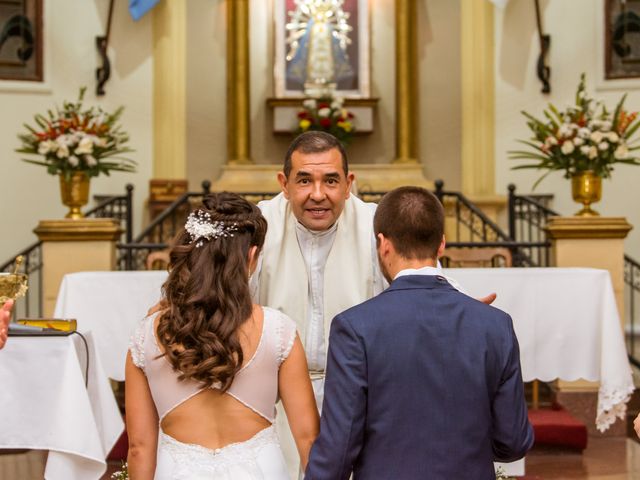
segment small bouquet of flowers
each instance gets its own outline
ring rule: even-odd
[[[112,473],[111,477],[110,475],[111,480],[129,480],[128,465],[125,461],[122,464],[122,469],[116,472]]]
[[[551,103],[543,113],[545,118],[541,120],[523,111],[533,135],[532,139],[518,141],[531,149],[508,152],[511,159],[525,159],[533,162],[515,167],[512,169],[545,169],[549,170],[535,183],[534,187],[551,172],[557,170],[564,171],[565,179],[590,170],[598,177],[609,178],[615,163],[634,165],[640,165],[640,159],[630,153],[640,148],[632,138],[640,126],[640,121],[637,117],[637,112],[630,113],[624,109],[625,94],[620,100],[612,113],[603,104],[588,97],[586,92],[585,75],[582,74],[575,98],[575,105],[568,106],[564,111],[560,111]]]
[[[298,125],[295,133],[299,134],[311,130],[316,130],[328,132],[334,136],[345,145],[349,143],[355,130],[353,119],[354,115],[343,106],[344,100],[339,97],[332,97],[315,100],[311,98],[304,100],[303,107],[298,113]]]
[[[63,102],[63,109],[56,108],[55,112],[48,110],[47,115],[36,114],[34,118],[36,126],[24,125],[28,132],[18,135],[23,147],[15,150],[20,153],[40,156],[40,160],[30,159],[22,159],[29,163],[45,166],[48,173],[55,175],[60,174],[68,178],[75,172],[85,172],[88,177],[96,176],[102,173],[109,175],[110,171],[135,172],[136,162],[130,159],[120,157],[120,155],[134,151],[125,146],[129,138],[118,123],[124,107],[118,108],[114,113],[110,114],[97,107],[84,108],[82,103],[86,88],[81,88],[77,102]]]

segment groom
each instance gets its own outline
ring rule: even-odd
[[[522,457],[533,444],[533,432],[528,420],[521,375],[518,344],[510,318],[506,313],[477,301],[455,290],[435,268],[438,256],[444,249],[444,212],[437,198],[419,187],[401,187],[387,194],[380,203],[374,217],[379,263],[391,286],[378,296],[336,316],[331,324],[320,434],[312,449],[305,479],[348,479],[352,471],[355,479],[430,479],[471,478],[475,480],[495,480],[493,461],[512,461]]]

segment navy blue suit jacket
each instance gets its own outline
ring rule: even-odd
[[[493,461],[512,461],[522,457],[533,444],[533,432],[528,420],[521,375],[518,344],[509,315],[458,292],[441,276],[409,275],[394,280],[389,288],[378,296],[336,316],[331,326],[320,434],[312,448],[305,479],[347,480],[353,471],[354,479],[412,479],[447,480],[452,479],[495,480]]]

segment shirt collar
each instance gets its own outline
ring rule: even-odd
[[[394,280],[402,276],[411,275],[442,275],[442,270],[438,267],[427,266],[417,269],[410,268],[402,270],[395,275]]]
[[[336,221],[330,228],[326,230],[318,231],[312,230],[307,228],[298,221],[296,219],[295,225],[297,234],[303,236],[303,238],[321,238],[327,236],[332,236],[336,231],[338,222]]]

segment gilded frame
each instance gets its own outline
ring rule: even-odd
[[[337,94],[345,98],[370,98],[370,31],[369,0],[344,0],[345,10],[357,13],[355,26],[352,15],[350,20],[355,32],[349,52],[349,62],[356,73],[356,81],[346,82],[351,84],[345,88],[339,84],[337,90]],[[285,26],[288,20],[288,13],[291,9],[295,0],[274,0],[274,41],[275,45],[274,76],[275,98],[298,98],[304,96],[303,88],[299,84],[297,89],[292,87],[296,82],[291,80],[287,73],[287,66],[286,57],[287,51]]]
[[[43,0],[0,0],[0,62],[0,80],[29,81],[42,82],[44,77],[43,70]]]

